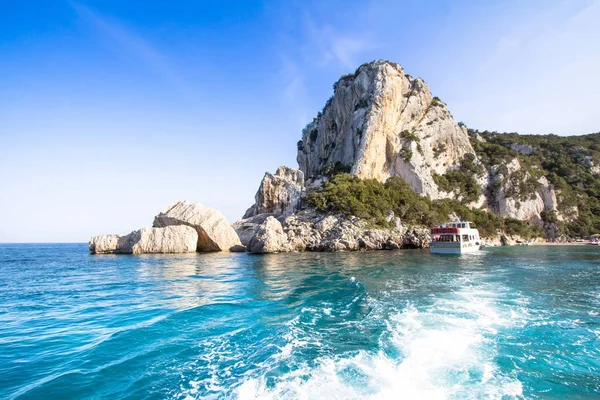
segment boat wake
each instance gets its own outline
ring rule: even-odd
[[[502,307],[497,300],[505,294],[497,288],[484,290],[468,287],[436,299],[431,305],[419,307],[411,303],[399,310],[386,310],[386,303],[371,301],[372,312],[364,323],[384,317],[386,327],[381,334],[377,351],[362,350],[333,356],[322,356],[313,361],[299,362],[293,359],[292,343],[302,343],[304,339],[297,337],[298,331],[290,337],[281,361],[292,370],[269,382],[263,377],[249,377],[227,397],[239,399],[323,398],[328,397],[349,399],[358,398],[385,399],[394,397],[440,399],[455,398],[522,398],[522,384],[513,373],[504,373],[496,363],[497,353],[496,337],[500,329],[509,328],[526,323],[528,314],[518,303]]]

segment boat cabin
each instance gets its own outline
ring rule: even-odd
[[[471,228],[470,222],[464,221],[454,222],[448,223],[437,228],[432,228],[431,230],[432,240],[439,242],[470,242],[479,240],[479,232],[475,229]]]
[[[437,227],[431,229],[431,238],[430,249],[432,253],[453,254],[460,254],[473,251],[478,250],[480,245],[480,238],[478,230],[472,227],[470,222],[466,221],[459,221],[455,222],[450,222],[444,225]]]

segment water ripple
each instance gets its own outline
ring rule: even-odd
[[[272,398],[388,398],[393,397],[455,399],[474,398],[591,398],[600,396],[600,256],[596,249],[555,247],[495,249],[466,257],[434,257],[423,251],[363,253],[270,255],[262,257],[234,254],[119,256],[89,256],[84,245],[0,245],[0,399],[156,398],[192,399],[199,398],[265,399]]]

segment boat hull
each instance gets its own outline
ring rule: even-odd
[[[430,254],[458,254],[471,253],[479,251],[480,246],[474,243],[464,243],[452,242],[448,243],[442,242],[434,242],[430,244]]]

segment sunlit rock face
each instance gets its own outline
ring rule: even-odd
[[[160,213],[154,218],[153,227],[148,227],[137,230],[125,235],[101,235],[92,237],[88,244],[90,252],[96,254],[134,254],[157,253],[186,253],[198,251],[245,251],[236,232],[219,211],[201,204],[179,201],[169,206],[165,211]]]
[[[282,225],[278,220],[271,216],[268,216],[265,220],[257,229],[254,235],[248,243],[247,248],[250,253],[256,253],[260,254],[265,253],[269,253],[286,252],[291,250],[288,244],[287,235],[284,233]]]
[[[193,228],[186,226],[169,226],[162,228],[143,228],[130,234],[122,247],[123,253],[139,254],[162,253],[192,253],[196,251],[196,246],[198,238],[197,232]]]
[[[399,176],[405,179],[416,192],[434,198],[447,197],[438,190],[431,173],[441,175],[459,165],[465,154],[475,154],[470,142],[466,128],[455,121],[444,103],[432,95],[426,83],[420,78],[414,79],[405,73],[401,65],[381,60],[362,65],[354,74],[343,77],[334,85],[334,94],[322,111],[303,131],[302,139],[298,144],[297,160],[307,179],[319,176],[328,165],[337,163],[350,167],[350,172],[361,178],[373,178],[384,182],[389,176]]]
[[[533,181],[530,173],[524,170],[518,159],[514,158],[510,162],[503,166],[495,167],[490,173],[490,183],[488,189],[488,205],[491,211],[503,217],[514,218],[531,222],[540,222],[542,212],[547,211],[557,211],[558,204],[556,194],[545,177],[541,177],[528,185],[536,187],[531,192],[521,193],[519,188],[528,181]]]
[[[180,225],[190,226],[196,230],[198,235],[197,246],[197,251],[238,251],[241,245],[240,239],[234,229],[227,221],[224,215],[219,211],[210,207],[205,206],[199,203],[194,203],[183,201],[179,201],[168,207],[166,211],[162,212],[155,217],[153,225],[155,227],[177,226]]]
[[[276,174],[266,173],[255,196],[255,204],[246,211],[243,218],[249,218],[261,214],[270,214],[286,216],[291,215],[294,211],[304,191],[304,175],[302,171],[285,166],[282,166],[277,169]]]
[[[198,239],[198,234],[194,228],[187,226],[169,226],[161,228],[151,228],[149,227],[134,231],[126,235],[100,235],[91,238],[88,245],[91,252],[95,254],[137,254],[160,253],[188,253],[195,252]]]
[[[526,173],[517,178],[521,166],[516,158],[500,169],[495,167],[484,167],[471,144],[468,132],[464,125],[456,122],[443,102],[432,94],[424,80],[407,75],[400,65],[386,61],[378,60],[361,66],[352,74],[342,77],[334,86],[334,93],[323,109],[303,131],[302,140],[298,142],[297,162],[308,183],[318,181],[327,170],[340,169],[362,178],[371,178],[383,182],[391,176],[399,176],[406,180],[414,191],[432,199],[450,198],[463,199],[457,192],[440,190],[434,177],[459,169],[466,158],[483,172],[472,177],[481,190],[480,198],[469,203],[469,207],[486,208],[502,216],[534,221],[539,220],[542,211],[556,210],[556,194],[545,178],[540,178],[534,194],[520,199],[512,193],[514,180],[530,179]],[[536,151],[532,146],[517,146],[514,150],[526,155]],[[486,141],[478,135],[473,140]]]

